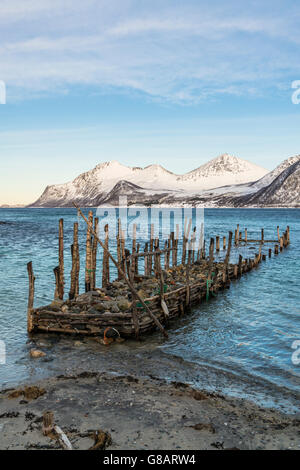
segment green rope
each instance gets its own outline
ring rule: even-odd
[[[137,308],[142,308],[142,311],[146,310],[145,309],[144,305],[140,302],[137,302],[136,305]],[[143,302],[147,305],[148,305],[151,303],[148,301]]]
[[[207,279],[206,282],[206,302],[208,302],[210,295],[215,297],[216,295],[212,292],[210,292],[210,287],[213,282],[213,279]],[[215,273],[212,273],[212,278],[213,278]]]

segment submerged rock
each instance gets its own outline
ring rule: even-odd
[[[46,356],[46,353],[40,350],[32,349],[30,351],[30,356],[33,358],[38,358]]]

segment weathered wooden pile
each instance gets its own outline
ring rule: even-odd
[[[210,239],[209,252],[207,257],[202,224],[200,229],[199,246],[195,247],[196,227],[191,231],[192,220],[185,221],[185,226],[180,259],[178,245],[180,227],[176,226],[176,233],[172,232],[161,249],[158,238],[153,237],[154,229],[152,225],[150,241],[146,243],[143,252],[136,239],[136,226],[134,226],[131,251],[125,247],[125,236],[119,219],[117,242],[117,260],[113,257],[109,249],[109,227],[105,226],[105,237],[103,241],[98,237],[98,219],[94,218],[91,210],[87,220],[79,208],[77,209],[87,224],[85,271],[85,293],[79,294],[79,276],[80,268],[78,234],[78,222],[74,223],[73,243],[71,247],[72,259],[71,279],[68,300],[64,300],[65,279],[64,274],[64,245],[63,220],[59,220],[59,264],[54,270],[56,285],[54,301],[49,305],[33,309],[34,291],[34,276],[31,262],[27,264],[29,279],[28,324],[28,332],[52,332],[102,336],[107,329],[112,328],[122,337],[138,337],[159,328],[166,337],[166,327],[170,321],[190,310],[191,306],[206,301],[220,290],[230,287],[230,282],[257,267],[259,263],[272,256],[273,248],[275,256],[291,243],[289,226],[281,236],[277,226],[277,240],[265,240],[263,228],[259,239],[248,239],[247,229],[242,233],[238,225],[235,233],[229,232],[228,238],[223,237],[221,249],[219,236]],[[230,263],[230,255],[241,246],[253,246],[257,246],[258,250],[254,257],[243,258],[240,253],[237,264]],[[102,271],[102,288],[96,288],[97,258],[98,244],[103,248]],[[116,266],[118,274],[117,280],[110,281],[110,261]],[[139,261],[143,258],[143,273],[140,272]],[[262,248],[274,245],[264,254]],[[225,256],[221,260],[221,251]]]

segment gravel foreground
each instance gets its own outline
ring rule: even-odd
[[[33,386],[7,390],[0,392],[0,449],[61,449],[59,442],[53,437],[44,436],[42,430],[42,416],[45,411],[53,411],[55,421],[67,435],[74,449],[89,449],[96,445],[98,431],[103,431],[107,437],[99,449],[105,447],[109,450],[179,450],[274,449],[300,449],[300,415],[287,415],[275,410],[261,408],[249,401],[198,391],[183,383],[177,382],[168,383],[158,378],[142,379],[132,375],[120,376],[113,374],[90,372],[83,372],[77,375],[67,376],[63,375],[40,381]]]

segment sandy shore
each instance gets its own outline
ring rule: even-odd
[[[198,391],[185,384],[174,382],[170,384],[154,377],[150,379],[138,378],[132,375],[120,376],[113,374],[90,372],[85,372],[75,375],[55,377],[37,382],[33,391],[39,390],[41,394],[37,398],[20,387],[17,393],[13,389],[0,392],[0,449],[40,449],[61,448],[56,440],[42,435],[42,416],[45,411],[52,411],[55,417],[55,421],[67,434],[74,448],[79,449],[88,449],[94,445],[94,432],[100,429],[110,434],[112,441],[108,449],[132,450],[137,449],[165,450],[190,449],[300,449],[300,416],[289,416],[274,410],[260,408],[251,402]]]

